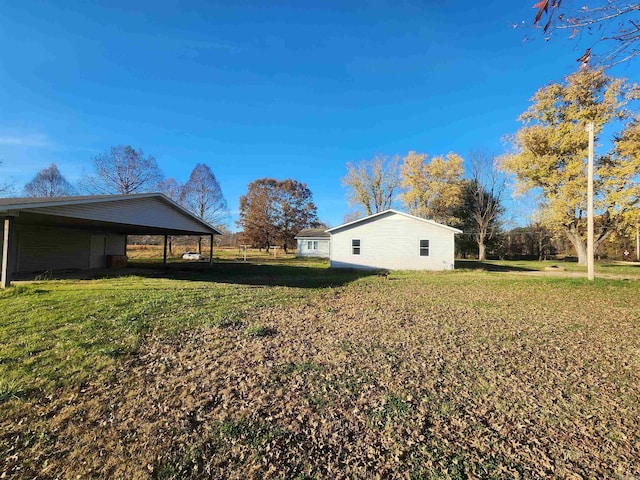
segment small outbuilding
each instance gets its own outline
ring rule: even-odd
[[[127,195],[82,196],[49,198],[0,198],[0,228],[1,280],[0,287],[4,288],[9,285],[13,274],[20,273],[65,270],[80,270],[109,267],[126,262],[126,235],[165,235],[165,260],[167,235],[190,235],[213,236],[221,232],[158,192]]]
[[[454,268],[454,236],[463,231],[439,223],[390,209],[364,218],[326,230],[330,235],[330,267],[339,268],[406,270],[450,270]]]
[[[301,230],[296,236],[297,244],[297,255],[300,257],[316,257],[329,258],[330,254],[330,234],[326,232],[324,228],[310,228]]]

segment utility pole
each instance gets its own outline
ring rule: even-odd
[[[589,138],[587,177],[588,175],[587,197],[587,260],[588,280],[593,281],[595,277],[594,266],[594,215],[593,200],[594,194],[593,187],[594,165],[594,126],[593,122],[589,122],[587,126],[587,130]]]
[[[636,260],[640,262],[640,224],[636,224]]]

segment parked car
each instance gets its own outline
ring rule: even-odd
[[[205,256],[196,252],[186,252],[182,255],[182,259],[191,260],[205,260]]]

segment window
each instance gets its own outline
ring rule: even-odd
[[[361,247],[360,239],[352,239],[352,254],[355,255],[360,255],[360,245]]]
[[[318,250],[318,241],[313,241],[313,250]]]
[[[312,241],[307,241],[307,250],[312,250]]]
[[[429,240],[420,240],[419,243],[419,255],[422,256],[429,256]]]

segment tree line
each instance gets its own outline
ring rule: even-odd
[[[92,158],[92,171],[84,174],[76,187],[70,183],[53,163],[36,174],[23,188],[23,194],[30,197],[61,197],[77,195],[81,192],[94,195],[125,194],[159,191],[198,217],[222,230],[226,230],[229,215],[228,206],[216,176],[208,165],[201,163],[194,167],[187,182],[183,184],[172,178],[165,179],[154,157],[128,145],[118,145]],[[295,243],[294,237],[302,228],[321,226],[311,192],[305,184],[292,179],[279,180],[263,178],[249,183],[247,194],[240,197],[240,219],[237,224],[243,229],[241,241],[267,250],[274,245],[282,246],[285,252]],[[0,184],[0,195],[12,192],[13,184],[7,182]],[[198,238],[198,252],[202,251],[202,238]],[[169,246],[170,252],[172,243],[170,238]]]
[[[153,155],[145,155],[141,149],[135,149],[129,145],[118,145],[92,158],[92,171],[84,173],[76,187],[69,182],[54,163],[38,172],[23,188],[23,194],[30,197],[61,197],[78,195],[82,193],[97,195],[120,194],[129,194],[159,191],[201,219],[219,228],[224,228],[228,218],[228,207],[217,178],[208,165],[200,163],[195,166],[186,183],[182,184],[173,178],[165,178]],[[13,184],[3,183],[0,187],[0,194],[7,194],[12,190]],[[198,243],[201,251],[201,238]]]
[[[472,232],[482,261],[486,256],[486,246],[500,230],[507,176],[513,180],[517,193],[533,192],[539,199],[535,218],[554,235],[562,235],[571,243],[577,254],[579,263],[586,264],[586,236],[587,188],[586,165],[588,142],[586,127],[591,121],[595,126],[596,142],[606,142],[610,147],[607,152],[596,155],[595,164],[596,253],[605,240],[629,234],[640,222],[640,117],[637,112],[637,101],[640,97],[640,87],[625,80],[608,76],[603,69],[594,69],[583,64],[576,72],[566,77],[563,83],[552,83],[538,90],[531,99],[531,106],[520,117],[523,126],[508,140],[508,151],[498,156],[472,153],[469,160],[470,171],[465,178],[463,157],[455,153],[431,158],[425,153],[409,152],[404,158],[379,156],[371,160],[347,165],[347,174],[342,180],[348,190],[350,203],[370,214],[386,210],[396,198],[409,213]]]
[[[408,213],[460,228],[466,232],[458,241],[459,251],[468,251],[470,242],[474,243],[480,259],[485,259],[487,247],[496,239],[503,226],[508,178],[512,180],[517,193],[531,192],[540,199],[531,217],[552,236],[562,235],[574,247],[580,264],[586,263],[586,163],[588,140],[584,127],[591,122],[595,124],[596,142],[610,147],[595,158],[596,220],[596,253],[606,240],[628,236],[640,223],[640,116],[637,109],[640,87],[625,80],[608,76],[604,71],[584,65],[561,82],[549,84],[535,92],[530,106],[520,117],[523,126],[507,140],[508,150],[500,155],[472,152],[465,163],[458,153],[432,156],[411,150],[406,156],[377,156],[370,160],[347,164],[347,175],[341,180],[347,189],[349,203],[359,209],[345,216],[345,222],[388,209],[395,202],[400,202]],[[220,226],[229,210],[215,175],[206,164],[198,164],[185,184],[164,178],[153,157],[129,146],[117,146],[93,158],[92,172],[83,176],[78,188],[85,192],[103,194],[159,190],[207,222]],[[321,225],[311,193],[306,184],[292,179],[280,180],[265,178],[252,181],[241,199],[238,225],[243,231],[242,242],[263,249],[278,244],[286,249],[294,245],[295,234],[301,229]],[[25,194],[33,196],[73,195],[76,191],[53,164],[37,174],[24,188]],[[0,182],[0,193],[6,193],[12,185]]]

